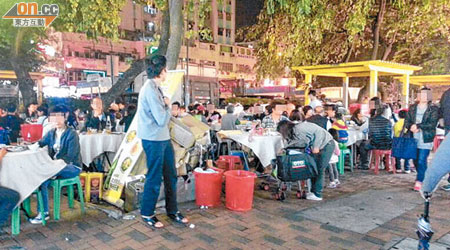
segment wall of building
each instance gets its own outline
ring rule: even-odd
[[[110,75],[111,61],[108,56],[113,56],[112,62],[115,74],[126,71],[130,67],[132,60],[140,59],[145,57],[145,46],[150,43],[141,40],[141,35],[149,22],[154,22],[157,27],[161,19],[161,13],[150,7],[136,4],[129,0],[121,11],[122,20],[120,26],[121,32],[128,32],[125,38],[115,42],[100,37],[97,41],[87,39],[86,34],[74,33],[56,33],[58,42],[52,45],[57,49],[63,60],[48,66],[55,71],[62,71],[68,81],[75,81],[86,80],[86,70],[105,72],[106,76]],[[212,0],[212,6],[211,17],[208,23],[214,35],[214,41],[222,42],[222,44],[193,41],[189,50],[189,76],[212,77],[220,79],[241,79],[252,80],[256,79],[253,69],[256,62],[252,49],[233,45],[235,37],[235,0],[224,0],[219,7],[217,0]],[[179,69],[186,69],[187,47],[183,46],[180,53]],[[217,35],[220,28],[228,29],[230,34],[227,36],[224,32],[221,36]],[[196,22],[193,27],[198,31],[198,26]],[[218,13],[222,13],[220,19]]]
[[[253,54],[253,49],[244,47],[206,43],[197,42],[194,42],[192,47],[189,47],[189,74],[199,74],[199,76],[218,77],[221,79],[228,79],[243,78],[249,80],[255,80],[257,76],[253,73],[253,69],[256,63],[256,59]],[[179,53],[180,61],[178,67],[182,69],[186,68],[187,49],[184,45]],[[203,68],[203,71],[196,68]],[[225,46],[228,49],[224,49]]]
[[[214,43],[234,45],[235,41],[236,25],[235,21],[236,17],[236,0],[223,0],[221,5],[217,0],[213,0],[212,2],[211,21],[212,27],[211,27],[214,39]]]

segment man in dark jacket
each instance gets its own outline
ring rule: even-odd
[[[127,108],[125,115],[120,122],[119,125],[125,125],[124,132],[127,132],[133,120],[136,113],[136,107],[134,104],[130,104]]]
[[[9,141],[11,143],[15,143],[17,142],[17,138],[19,138],[21,128],[21,124],[23,124],[23,120],[19,118],[16,114],[16,105],[13,103],[9,103],[7,106],[7,115],[3,117],[0,118],[0,127],[8,131]]]
[[[369,166],[369,151],[375,149],[383,150],[387,150],[391,149],[392,145],[392,126],[389,120],[382,116],[384,114],[385,108],[381,101],[378,97],[371,98],[371,116],[372,116],[369,120],[369,124],[368,133],[369,141],[362,142],[359,148],[360,158],[360,164],[359,168],[367,170]]]
[[[72,127],[67,127],[67,123],[69,115],[69,109],[64,106],[56,106],[50,113],[49,121],[55,124],[55,128],[49,131],[38,143],[41,148],[47,145],[49,156],[54,159],[62,159],[67,165],[60,172],[55,175],[56,178],[63,179],[73,178],[79,175],[81,171],[81,167],[80,146],[77,132]],[[46,180],[40,187],[43,196],[44,214],[39,213],[38,216],[29,220],[33,224],[41,224],[43,219],[48,220],[49,218],[48,195],[48,186],[52,180]]]
[[[314,108],[314,110],[315,114],[309,118],[308,117],[307,121],[315,124],[321,127],[326,130],[327,130],[327,126],[328,120],[325,116],[324,118],[323,109],[323,107],[322,106],[318,106]]]
[[[109,117],[111,124],[113,124],[113,121],[111,121],[111,117],[105,114],[103,110],[103,101],[99,98],[97,97],[91,100],[91,106],[92,110],[88,117],[87,118],[83,131],[87,131],[87,129],[94,129],[99,131],[99,132],[106,128],[107,121]]]

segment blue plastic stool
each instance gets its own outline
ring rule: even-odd
[[[231,154],[229,155],[235,156],[239,156],[244,165],[244,170],[249,171],[249,168],[248,159],[244,151],[231,151]]]

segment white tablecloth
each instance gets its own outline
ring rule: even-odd
[[[243,133],[241,134],[232,134],[227,136],[228,138],[233,140],[251,149],[258,158],[263,166],[265,167],[269,165],[273,159],[276,159],[276,155],[283,147],[283,141],[281,135],[261,136],[253,136],[253,140],[249,143],[249,133]]]
[[[21,152],[12,153],[12,152],[7,153],[0,163],[0,185],[14,190],[20,193],[21,197],[20,203],[30,195],[45,181],[52,177],[65,167],[66,163],[62,160],[53,160],[50,158],[46,149],[39,149],[35,151],[28,150]]]
[[[105,134],[100,133],[96,134],[79,134],[80,144],[80,148],[82,159],[83,164],[88,165],[94,160],[94,158],[106,152],[117,152],[125,135],[126,134]]]

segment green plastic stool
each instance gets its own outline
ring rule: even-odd
[[[339,147],[341,151],[341,153],[339,156],[338,168],[339,170],[340,175],[344,175],[345,160],[345,156],[349,154],[351,172],[353,172],[353,166],[354,168],[353,161],[353,157],[352,150],[348,148],[347,147],[345,144],[339,144]]]
[[[20,204],[13,210],[11,218],[11,231],[12,235],[18,235],[20,232]],[[41,214],[45,214],[44,213],[43,199],[41,191],[39,189],[35,191],[34,190],[33,194],[37,194],[37,201],[39,205],[40,211]],[[28,198],[23,201],[24,208],[29,215],[31,211],[30,198],[29,196]],[[42,224],[45,226],[46,224],[46,220],[42,220]]]
[[[68,189],[68,194],[69,208],[73,208],[74,206],[74,191],[73,184],[77,185],[81,208],[82,213],[85,213],[84,198],[83,192],[79,176],[76,177],[67,179],[58,179],[52,180],[51,184],[53,188],[54,194],[54,220],[58,220],[60,219],[61,197],[61,191],[63,187],[67,187]]]

